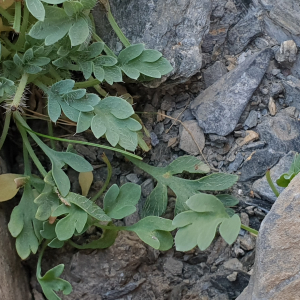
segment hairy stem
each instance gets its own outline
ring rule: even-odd
[[[85,88],[92,87],[100,83],[100,81],[96,79],[92,78],[91,78],[86,81],[82,82],[76,82],[74,86],[74,88]]]
[[[13,28],[16,33],[19,33],[20,32],[21,22],[21,4],[22,6],[21,2],[17,1],[16,3],[15,1],[15,14]]]
[[[18,108],[21,102],[23,94],[27,84],[28,79],[28,75],[27,73],[23,73],[23,74],[16,92],[13,102],[11,103],[11,107]]]
[[[276,196],[277,197],[279,197],[280,194],[273,182],[270,174],[270,170],[267,170],[266,174],[266,178],[269,185]]]
[[[48,122],[48,131],[49,135],[53,137],[53,125],[51,120],[49,121]],[[55,143],[53,139],[50,139],[50,144],[52,149],[55,150],[56,150],[56,148]]]
[[[254,229],[249,227],[242,224],[241,223],[241,228],[257,236],[259,232],[258,231]]]
[[[13,24],[14,20],[14,17],[6,10],[0,6],[0,13],[2,16],[3,17],[11,24]]]
[[[2,133],[0,140],[0,150],[1,150],[5,141],[7,136],[10,123],[11,117],[11,112],[9,111],[7,111],[5,118],[5,120]]]
[[[37,157],[34,151],[31,146],[27,136],[25,128],[21,124],[19,119],[22,118],[19,114],[20,113],[15,113],[14,116],[15,116],[17,121],[18,121],[17,125],[23,140],[23,142],[31,158],[39,171],[42,175],[44,177],[48,174]]]
[[[101,197],[101,196],[107,188],[111,179],[112,173],[112,167],[110,163],[110,162],[104,152],[101,157],[102,157],[102,159],[105,163],[107,166],[107,177],[105,182],[103,186],[100,190],[91,200],[91,201],[95,202],[97,199]]]
[[[100,84],[95,85],[93,86],[95,89],[99,94],[100,95],[104,97],[107,97],[108,93],[103,89],[101,88]]]

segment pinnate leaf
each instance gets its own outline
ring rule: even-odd
[[[209,247],[215,236],[218,226],[223,229],[220,232],[223,238],[230,244],[234,242],[238,235],[241,224],[238,215],[234,215],[231,219],[221,201],[216,197],[212,195],[208,195],[203,193],[199,193],[191,197],[186,203],[191,210],[180,213],[173,219],[173,225],[179,228],[178,232],[176,233],[175,240],[176,249],[179,251],[188,251],[192,249],[197,245],[203,251]]]
[[[60,278],[59,277],[63,272],[64,268],[64,264],[60,264],[46,272],[46,273],[43,277],[40,275],[37,277],[38,281],[42,288],[44,294],[48,300],[61,300],[61,298],[57,296],[56,292],[62,291],[64,295],[68,295],[72,292],[72,288],[71,284],[67,281]]]
[[[34,202],[35,197],[34,192],[31,188],[29,183],[27,183],[24,188],[24,191],[19,205],[14,208],[11,214],[10,220],[8,226],[8,228],[12,236],[16,238],[16,247],[18,255],[23,259],[25,259],[29,256],[31,252],[35,254],[37,251],[41,240],[40,231],[42,228],[43,223],[35,218],[36,212],[38,207]]]

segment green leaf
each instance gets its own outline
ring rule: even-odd
[[[225,207],[232,207],[237,205],[238,203],[239,205],[239,200],[233,196],[232,195],[224,194],[219,194],[221,195],[216,195],[217,198],[222,202]]]
[[[38,220],[42,221],[46,221],[51,215],[54,210],[59,206],[60,202],[58,196],[53,190],[53,186],[49,184],[45,183],[45,186],[43,191],[34,201],[38,206],[38,208],[35,216]]]
[[[108,248],[113,245],[118,235],[118,230],[106,229],[104,229],[102,233],[101,238],[97,240],[95,240],[87,244],[80,245],[76,245],[76,248],[81,249],[104,249]]]
[[[106,138],[111,145],[115,146],[118,144],[122,147],[127,150],[134,151],[136,148],[138,143],[137,132],[142,128],[139,122],[129,117],[135,114],[130,104],[125,100],[121,98],[117,97],[107,97],[99,102],[94,108],[95,115],[91,122],[91,128],[96,138],[99,138],[105,134]]]
[[[67,281],[60,278],[59,277],[62,273],[64,269],[64,266],[65,265],[61,264],[51,269],[42,277],[40,275],[38,276],[37,277],[39,284],[40,284],[44,294],[48,300],[61,300],[61,298],[57,296],[55,292],[57,292],[62,291],[64,295],[68,295],[72,292],[72,288],[71,284]]]
[[[81,44],[85,42],[90,33],[89,27],[87,21],[82,17],[81,17],[76,20],[76,21],[72,26],[69,31],[69,36],[71,41],[71,45],[74,46],[80,45]],[[64,2],[67,3],[71,3],[69,2]]]
[[[143,207],[143,209],[142,213],[143,217],[150,216],[161,216],[166,210],[168,202],[167,187],[168,186],[161,184],[159,181],[158,183],[154,189],[148,197]]]
[[[58,240],[55,230],[56,225],[58,221],[56,220],[54,224],[50,224],[48,221],[43,223],[43,230],[40,231],[42,237],[48,240],[52,240],[51,241],[48,245],[49,247],[54,248],[60,248],[64,246],[64,241],[62,241]]]
[[[92,201],[83,196],[73,193],[69,193],[65,199],[67,201],[74,204],[90,215],[92,217],[99,221],[111,221],[111,218],[105,214],[103,210],[96,204]]]
[[[175,243],[177,251],[188,251],[192,249],[197,245],[202,252],[209,247],[215,236],[218,227],[221,223],[221,234],[225,240],[231,244],[237,238],[240,228],[240,221],[237,220],[238,216],[230,218],[226,211],[224,206],[218,198],[212,195],[200,193],[193,196],[187,201],[187,205],[191,210],[180,213],[173,219],[173,226],[180,227],[175,237]]]
[[[219,229],[219,231],[221,235],[228,244],[230,245],[234,243],[240,231],[241,225],[241,221],[238,215],[234,214],[230,219],[225,219],[227,220],[223,221]]]
[[[75,231],[80,232],[82,231],[87,221],[87,213],[77,206],[73,205],[70,207],[63,204],[61,204],[52,214],[53,217],[57,217],[62,215],[66,215],[66,216],[59,220],[56,225],[55,230],[57,237],[60,241],[64,241],[69,239],[74,235]]]
[[[288,173],[282,174],[278,180],[276,182],[278,186],[283,187],[287,187],[292,180],[300,171],[300,156],[297,152],[297,154],[295,154],[294,160],[292,164]]]
[[[200,191],[207,190],[217,190],[226,189],[233,185],[237,181],[238,177],[234,175],[224,174],[221,173],[209,175],[197,180],[190,180],[177,177],[173,175],[179,174],[185,171],[190,173],[199,174],[204,174],[210,171],[209,167],[200,160],[192,156],[183,156],[175,160],[168,167],[156,167],[150,166],[144,163],[126,156],[130,161],[143,170],[148,173],[156,179],[158,183],[165,187],[164,189],[160,188],[161,193],[153,192],[156,197],[149,197],[146,203],[145,209],[147,214],[160,212],[162,215],[164,212],[163,207],[165,207],[165,203],[167,196],[166,188],[169,187],[177,195],[175,211],[176,214],[189,209],[186,203],[187,199]],[[160,207],[160,209],[153,210],[154,207]],[[153,208],[149,209],[149,207]]]
[[[37,19],[41,21],[44,21],[45,15],[45,10],[43,5],[40,0],[26,0],[26,5],[30,13]]]
[[[8,228],[12,236],[16,238],[16,249],[19,256],[23,259],[27,259],[31,252],[35,254],[37,251],[41,240],[40,231],[42,228],[43,223],[35,218],[35,215],[38,207],[33,201],[35,197],[33,190],[31,188],[29,183],[27,183],[24,188],[24,191],[19,205],[14,208],[11,214],[10,221],[9,220]]]
[[[104,210],[106,214],[110,217],[114,219],[121,219],[132,214],[137,210],[135,206],[138,202],[140,198],[141,194],[141,188],[139,185],[131,183],[127,183],[119,188],[116,184],[112,185],[105,195],[104,202]]]
[[[136,58],[141,55],[144,50],[144,44],[136,44],[128,47],[121,51],[118,57],[118,62],[119,60],[120,65],[124,65],[128,63],[130,61]]]
[[[4,95],[5,94],[10,95],[14,93],[15,89],[14,82],[6,78],[2,77],[0,77],[0,97],[3,97]]]
[[[175,225],[174,227],[171,220],[165,219],[158,217],[150,216],[140,220],[138,223],[133,225],[125,228],[126,230],[135,232],[141,240],[155,249],[163,250],[163,251],[167,250],[171,248],[173,244],[173,238],[171,241],[169,232],[175,229]]]

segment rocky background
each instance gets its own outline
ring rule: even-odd
[[[271,235],[273,215],[280,215],[277,209],[269,212],[276,198],[269,186],[264,175],[269,168],[274,181],[283,173],[288,171],[294,155],[300,148],[300,56],[297,52],[300,45],[300,4],[297,0],[110,0],[112,11],[124,33],[132,43],[144,42],[147,47],[159,50],[170,60],[174,68],[173,72],[161,80],[150,83],[146,86],[133,84],[114,85],[119,94],[129,92],[135,100],[135,111],[148,113],[141,115],[147,128],[151,133],[151,152],[144,155],[144,160],[152,165],[164,166],[181,155],[190,154],[206,160],[216,170],[239,175],[239,182],[230,192],[240,199],[240,205],[234,209],[240,214],[243,224],[259,229],[264,218],[268,213],[268,222],[263,222],[267,235]],[[261,278],[263,268],[254,267],[256,238],[242,230],[237,240],[231,247],[218,237],[207,251],[197,249],[183,254],[173,249],[165,253],[151,249],[132,234],[124,233],[119,235],[115,245],[108,249],[99,251],[78,251],[68,247],[48,252],[43,264],[45,270],[59,263],[65,263],[65,278],[73,285],[74,291],[71,295],[61,297],[68,300],[138,300],[142,299],[199,300],[223,300],[236,299],[248,284],[251,274],[256,270],[247,296],[240,296],[239,300],[250,300],[255,290],[267,289],[265,283],[258,284],[255,278]],[[132,182],[142,185],[142,196],[137,213],[120,223],[128,225],[137,221],[144,201],[154,187],[154,180],[126,161],[121,156],[106,152],[114,168],[112,183],[122,184]],[[93,192],[99,190],[105,181],[106,171],[101,160],[102,150],[78,145],[75,149],[95,166]],[[122,51],[122,46],[107,23],[103,8],[99,5],[94,11],[94,18],[101,37],[117,52]],[[271,256],[265,250],[270,246],[261,239],[259,245],[259,262],[277,265],[276,257],[266,261],[262,258]],[[33,300],[43,300],[41,290],[32,275],[31,285]],[[262,294],[257,299],[300,299],[300,293],[293,298],[285,298],[284,294],[277,298],[272,294]],[[173,217],[174,195],[169,190],[169,205],[166,217]],[[73,190],[80,192],[76,173],[69,169]],[[35,258],[23,263],[27,272],[34,274]],[[101,233],[93,228],[86,239],[97,239]],[[92,136],[87,133],[77,139],[93,141]],[[286,274],[282,264],[273,272]],[[288,278],[298,278],[298,268]],[[23,166],[21,159],[14,166],[15,170]],[[283,246],[288,241],[276,239],[276,243]],[[269,287],[272,291],[279,281]],[[293,199],[293,195],[286,192],[287,197]],[[31,299],[24,293],[23,300]],[[190,133],[198,143],[197,147]],[[287,252],[288,257],[294,253]]]

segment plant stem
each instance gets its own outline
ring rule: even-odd
[[[31,158],[41,174],[44,177],[48,174],[37,157],[32,148],[28,139],[25,128],[21,125],[19,121],[18,118],[22,118],[19,114],[15,114],[16,118],[16,119],[19,123],[17,123],[17,125],[23,140],[23,142]]]
[[[49,89],[48,88],[44,83],[37,79],[36,79],[32,81],[34,82],[33,83],[45,93],[47,94]]]
[[[11,24],[14,22],[14,17],[6,10],[0,6],[0,13],[2,16],[3,17]]]
[[[13,28],[16,33],[19,33],[20,32],[21,22],[21,3],[20,1],[16,1],[15,4],[15,14]]]
[[[266,174],[266,178],[269,185],[276,196],[277,197],[279,197],[280,193],[279,192],[275,186],[273,182],[270,174],[270,170],[267,170]]]
[[[9,111],[6,112],[5,120],[3,128],[2,133],[0,140],[0,150],[1,150],[5,141],[7,136],[10,123],[11,117],[11,112]]]
[[[249,227],[242,224],[241,223],[241,228],[257,236],[259,232],[258,231],[254,229]]]
[[[24,141],[23,143],[23,150],[24,166],[24,174],[28,176],[32,175],[31,174],[30,162],[29,161],[28,151],[26,147]]]
[[[15,51],[18,51],[18,49],[15,44],[11,43],[11,42],[6,36],[2,36],[2,38],[6,46],[7,46],[11,49]]]
[[[51,64],[50,67],[49,73],[55,80],[59,81],[63,80],[62,79],[58,73],[57,72]]]
[[[96,79],[92,78],[91,78],[86,81],[82,82],[76,82],[74,86],[74,88],[85,88],[92,87],[100,83],[100,81]]]
[[[110,163],[110,162],[104,152],[101,157],[103,161],[104,161],[107,166],[107,177],[105,182],[103,186],[99,192],[90,200],[94,202],[97,200],[97,199],[101,197],[101,196],[107,188],[111,179],[112,173],[112,167]]]
[[[48,129],[49,135],[53,137],[53,125],[51,120],[49,121],[48,122]],[[53,139],[50,139],[50,144],[52,149],[55,150],[56,150],[56,148],[55,143]]]
[[[25,38],[27,30],[27,29],[29,22],[29,11],[26,4],[25,6],[24,4],[23,13],[23,21],[21,26],[20,33],[19,37],[16,43],[17,50],[18,49],[22,49],[24,46],[25,42]]]
[[[104,149],[110,150],[121,153],[126,156],[135,158],[139,160],[142,160],[142,158],[138,156],[124,150],[119,149],[107,146],[97,144],[93,143],[86,142],[75,140],[70,140],[61,138],[53,137],[35,132],[28,128],[26,128],[27,131],[32,133],[38,136],[63,142],[77,144],[82,144],[88,146],[96,147]]]
[[[11,103],[11,107],[13,107],[13,106],[17,109],[19,106],[21,102],[24,91],[25,90],[28,78],[28,74],[27,73],[23,73],[23,74],[16,92],[13,102]]]
[[[101,96],[106,97],[107,97],[108,93],[103,89],[101,88],[100,84],[93,86],[95,89]]]
[[[36,276],[39,280],[40,279],[42,278],[41,273],[41,266],[42,258],[46,248],[47,248],[49,241],[45,240],[43,244],[39,254],[37,265],[36,272]]]
[[[4,59],[12,53],[5,47],[5,46],[1,44],[1,57],[5,58]]]
[[[129,41],[124,34],[118,25],[113,16],[111,12],[111,9],[108,0],[100,0],[100,1],[104,6],[106,10],[107,14],[107,17],[113,29],[119,38],[126,48],[130,46],[131,45]]]

